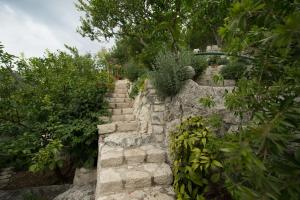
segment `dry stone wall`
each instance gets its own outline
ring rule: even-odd
[[[176,96],[163,99],[159,98],[148,80],[145,83],[145,89],[136,98],[134,104],[134,113],[139,124],[140,130],[143,134],[150,135],[152,142],[158,143],[163,147],[168,147],[168,134],[185,119],[191,116],[203,116],[205,117],[215,113],[220,114],[224,124],[218,131],[219,134],[223,134],[229,130],[230,131],[237,130],[239,119],[226,109],[224,105],[224,95],[226,91],[231,92],[235,86],[214,86],[200,85],[196,82],[192,80],[187,80],[180,92]],[[199,104],[199,98],[212,96],[216,104],[213,108],[207,108]]]

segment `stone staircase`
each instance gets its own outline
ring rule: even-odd
[[[151,143],[151,136],[141,134],[139,130],[139,124],[133,112],[133,102],[128,96],[129,81],[124,80],[120,80],[116,82],[114,93],[109,98],[112,115],[109,123],[98,126],[99,134],[99,147],[97,173],[96,200],[138,200],[147,199],[174,200],[175,196],[171,186],[173,175],[170,167],[166,162],[166,150],[162,148],[156,143]]]

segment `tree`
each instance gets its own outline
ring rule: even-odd
[[[221,40],[217,33],[218,28],[223,24],[223,20],[227,13],[231,0],[214,1],[210,0],[202,1],[180,0],[161,1],[130,0],[115,1],[107,0],[92,0],[88,1],[82,0],[78,0],[77,7],[86,14],[81,20],[81,25],[79,31],[83,36],[89,37],[93,40],[103,37],[107,38],[116,37],[118,42],[114,51],[115,55],[119,51],[125,53],[130,57],[141,62],[150,68],[153,63],[154,58],[161,49],[170,49],[175,52],[179,52],[180,49],[189,47],[194,48],[204,47],[210,43],[216,43],[221,45]],[[124,51],[124,47],[129,50]]]
[[[0,133],[7,138],[0,141],[1,145],[0,153],[1,157],[1,165],[12,165],[19,169],[27,169],[29,166],[31,171],[38,171],[46,169],[54,169],[59,173],[59,169],[68,156],[75,166],[89,166],[94,165],[97,155],[97,131],[98,117],[107,113],[107,103],[105,102],[104,95],[113,88],[113,79],[104,71],[100,71],[94,59],[89,55],[79,56],[77,49],[68,47],[71,53],[61,52],[56,53],[46,52],[45,58],[36,58],[22,59],[16,58],[4,52],[2,48],[0,50],[0,122]]]
[[[241,0],[234,3],[224,26],[220,31],[227,45],[227,51],[232,54],[244,53],[255,58],[248,70],[248,78],[244,77],[239,80],[236,88],[233,93],[226,96],[226,105],[242,117],[248,115],[250,122],[240,131],[238,136],[223,141],[227,145],[224,162],[227,187],[235,199],[300,199],[299,181],[296,177],[300,174],[299,123],[300,106],[299,102],[300,86],[299,54],[300,50],[300,21],[299,2],[293,1]]]

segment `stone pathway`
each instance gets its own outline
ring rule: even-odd
[[[157,144],[151,142],[151,136],[145,135],[139,133],[139,125],[133,113],[133,102],[128,96],[128,92],[129,82],[125,80],[120,80],[116,82],[115,91],[111,96],[109,100],[112,113],[111,123],[100,125],[98,127],[100,137],[99,140],[99,148],[97,173],[96,200],[141,200],[145,199],[152,200],[174,200],[175,196],[171,186],[173,177],[170,166],[166,162],[166,150],[162,148]]]

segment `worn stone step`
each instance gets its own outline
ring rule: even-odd
[[[153,187],[149,187],[136,190],[133,191],[129,190],[119,193],[114,194],[102,195],[100,197],[96,197],[96,200],[138,200],[142,199],[146,200],[175,200],[176,198],[175,193],[172,186],[155,186]]]
[[[128,94],[128,89],[115,89],[114,92],[116,94]]]
[[[111,93],[113,94],[108,94],[108,97],[115,98],[128,98],[128,94],[121,94]]]
[[[138,127],[138,122],[134,121],[132,122],[116,122],[117,126],[117,131],[120,132],[135,131],[137,131]]]
[[[124,114],[120,115],[113,115],[112,114],[111,119],[113,122],[122,121],[133,121],[135,120],[135,116],[132,114]]]
[[[123,84],[117,84],[115,85],[115,89],[121,89],[124,90],[122,89],[128,90],[129,86],[129,84],[125,83],[121,83]]]
[[[104,145],[101,151],[100,162],[101,163],[101,167],[105,168],[110,167],[115,167],[127,164],[149,163],[164,163],[166,160],[166,151],[159,147],[157,147],[153,145],[144,145],[139,147],[127,148],[117,147],[106,145]]]
[[[138,165],[128,165],[119,167],[111,168],[101,168],[100,175],[99,180],[98,178],[99,183],[98,183],[100,194],[106,194],[120,192],[126,190],[131,190],[133,191],[139,188],[148,187],[158,185],[171,185],[173,178],[172,172],[170,166],[165,163],[160,164],[156,163],[145,163]]]
[[[110,98],[109,97],[108,102],[113,103],[131,103],[132,101],[132,99],[128,98]]]
[[[127,132],[120,132],[114,133],[107,135],[104,139],[104,143],[111,146],[117,146],[125,148],[126,147],[137,147],[142,145],[143,144],[150,143],[151,139],[151,134],[141,134],[135,131]]]
[[[132,102],[128,103],[116,103],[110,102],[109,105],[110,108],[132,108],[132,104],[133,106]]]
[[[129,114],[133,114],[133,108],[113,108],[108,110],[114,115]]]
[[[117,128],[116,123],[107,123],[109,124],[105,124],[99,125],[97,126],[99,135],[112,133],[116,132]]]
[[[134,121],[126,122],[120,121],[122,122],[114,122],[106,124],[99,125],[97,126],[98,130],[99,135],[106,134],[117,132],[121,132],[136,131],[138,130],[138,122]]]

